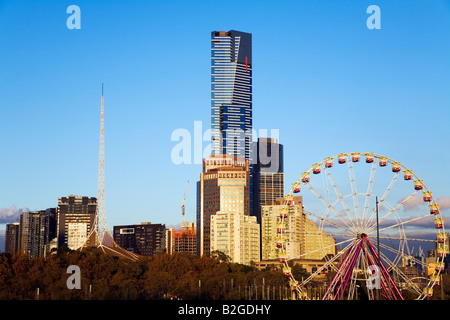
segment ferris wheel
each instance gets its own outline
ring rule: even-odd
[[[335,155],[315,164],[296,181],[286,197],[278,219],[276,244],[278,256],[295,298],[302,299],[346,300],[365,299],[374,300],[378,299],[397,300],[431,298],[434,285],[440,285],[440,274],[444,269],[444,259],[448,251],[448,239],[444,229],[444,220],[432,193],[414,172],[399,162],[384,156],[372,153],[354,152]],[[297,195],[308,196],[307,205],[308,210],[302,209],[303,228],[299,230],[292,227],[292,211]],[[311,269],[308,278],[296,279],[293,273],[293,264],[317,261],[317,266]],[[300,254],[293,256],[288,245],[295,238],[300,244]],[[321,296],[311,297],[311,288],[323,287]],[[430,257],[423,256],[424,248],[435,254]]]

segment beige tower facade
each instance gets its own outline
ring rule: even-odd
[[[289,259],[299,256],[304,253],[305,229],[306,214],[302,211],[302,197],[294,197],[294,205],[290,206],[283,205],[284,199],[280,197],[274,204],[262,206],[262,225],[261,232],[262,260],[266,260],[277,259],[278,250],[277,249],[276,244],[280,239],[277,231],[277,227],[279,223],[281,214],[286,213],[285,224],[285,231],[283,234],[283,241],[286,247],[287,257]]]
[[[305,230],[306,228],[305,246],[305,250],[307,253],[304,258],[306,259],[321,260],[326,254],[336,255],[335,245],[335,241],[333,237],[327,236],[324,231],[319,229],[317,225],[306,218],[306,223]]]
[[[246,263],[252,261],[259,262],[259,225],[254,217],[250,217],[249,170],[249,161],[240,156],[228,155],[214,155],[203,160],[203,171],[200,176],[198,195],[199,199],[197,218],[197,242],[199,255],[208,255],[213,251],[219,250],[229,255],[233,262]],[[257,236],[256,244],[258,252],[257,256],[251,252],[256,251],[256,247],[252,246],[251,250],[247,248],[247,244],[252,243]]]
[[[262,206],[262,219],[261,234],[262,260],[272,260],[277,259],[278,255],[277,244],[282,243],[286,249],[286,258],[289,259],[299,258],[303,259],[322,260],[326,254],[335,254],[335,240],[331,236],[327,236],[325,232],[319,229],[315,223],[309,220],[306,213],[303,209],[302,202],[302,197],[293,197],[293,204],[288,206],[284,205],[284,198],[277,199],[273,204]],[[281,239],[277,229],[280,225],[281,215],[284,215],[283,224],[284,231]]]
[[[211,216],[211,252],[220,251],[230,256],[232,262],[250,265],[251,263],[260,261],[260,229],[255,216],[248,216],[235,212],[224,212],[220,211]]]

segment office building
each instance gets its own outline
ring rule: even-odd
[[[259,138],[257,142],[254,143],[255,154],[254,155],[256,162],[254,166],[253,177],[253,215],[257,217],[258,223],[261,223],[261,207],[269,203],[277,201],[275,199],[284,197],[284,179],[283,156],[283,145],[279,144],[277,139],[271,138]]]
[[[262,216],[261,229],[261,260],[268,260],[277,259],[278,255],[278,250],[276,245],[279,240],[283,241],[286,250],[287,258],[290,259],[297,257],[304,253],[306,215],[302,208],[302,197],[294,197],[294,204],[290,206],[284,206],[284,198],[279,198],[274,201],[269,202],[265,205],[261,207]],[[280,219],[281,213],[287,213],[286,218],[284,220],[285,233],[284,231],[282,240],[277,232],[277,229]]]
[[[18,223],[7,224],[6,226],[5,241],[5,253],[8,253],[13,254],[19,252],[20,248],[20,223],[16,222]]]
[[[20,225],[19,229],[20,235],[19,234],[20,240],[20,252],[26,255],[31,258],[39,257],[39,242],[40,216],[40,212],[35,212],[23,211],[20,216]]]
[[[164,224],[152,224],[149,222],[143,222],[138,225],[130,225],[114,226],[113,231],[113,235],[115,243],[124,249],[133,253],[144,256],[152,256],[158,253],[166,252],[166,228]]]
[[[46,252],[46,245],[48,242],[48,231],[46,210],[42,210],[40,211],[32,211],[34,212],[25,211],[20,215],[19,230],[19,248],[20,252],[26,254],[28,257],[33,258],[44,256]]]
[[[285,246],[286,258],[291,259],[297,258],[315,260],[322,260],[327,254],[335,255],[335,240],[331,236],[327,236],[325,232],[319,228],[315,223],[309,220],[305,211],[303,210],[302,197],[293,197],[293,204],[288,206],[285,203],[284,198],[278,198],[275,202],[262,206],[262,219],[261,234],[262,260],[268,260],[277,259],[278,250],[276,246],[280,241]],[[282,213],[284,215],[283,224],[284,232],[280,235],[277,230],[280,225]]]
[[[252,35],[248,33],[232,30],[230,31],[212,31],[211,36],[211,119],[212,141],[211,146],[213,155],[228,154],[245,157],[246,161],[250,159],[250,145],[252,138]]]
[[[58,202],[57,243],[58,241],[58,248],[65,244],[71,249],[75,250],[81,247],[86,241],[94,225],[97,207],[97,198],[84,196],[70,195],[67,197],[59,197]]]
[[[58,208],[49,208],[45,210],[45,215],[41,217],[41,237],[44,241],[42,248],[40,249],[44,251],[44,255],[50,252],[53,248],[57,249],[57,232],[58,212]]]
[[[55,238],[56,232],[56,208],[49,208],[44,210],[29,212],[31,211],[25,211],[21,213],[19,223],[8,224],[6,232],[6,242],[5,246],[6,252],[12,253],[19,252],[27,255],[28,257],[33,258],[46,256],[50,249],[50,241]]]
[[[260,228],[255,216],[248,216],[238,212],[226,211],[218,211],[215,215],[211,215],[211,221],[210,248],[211,252],[219,251],[229,256],[232,262],[249,265],[253,262],[260,262]]]
[[[211,251],[210,243],[211,229],[211,216],[219,212],[229,212],[249,216],[250,212],[249,185],[249,161],[240,156],[224,155],[214,155],[203,160],[203,171],[200,176],[200,181],[198,184],[198,208],[197,215],[198,255],[209,255]]]

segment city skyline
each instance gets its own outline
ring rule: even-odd
[[[445,177],[449,177],[449,152],[443,148],[450,137],[446,125],[450,115],[448,90],[450,65],[447,61],[450,7],[445,2],[438,2],[426,8],[418,3],[406,6],[379,1],[383,22],[381,30],[369,30],[365,27],[367,2],[313,7],[305,2],[285,2],[273,8],[270,2],[264,2],[251,13],[245,8],[249,15],[245,22],[220,12],[221,19],[200,18],[176,44],[163,41],[171,34],[183,35],[180,29],[190,13],[198,10],[207,15],[215,6],[196,2],[185,12],[187,6],[180,3],[135,5],[128,9],[118,3],[96,6],[81,1],[82,30],[67,30],[65,7],[48,2],[48,12],[36,19],[36,3],[14,4],[9,1],[0,6],[0,39],[7,49],[0,52],[0,58],[6,62],[0,77],[0,117],[5,124],[0,142],[4,153],[0,163],[2,184],[0,202],[2,213],[13,206],[33,211],[56,207],[58,198],[72,194],[97,197],[98,126],[101,82],[105,82],[105,119],[106,207],[108,226],[134,224],[146,221],[174,225],[181,223],[181,206],[186,180],[197,181],[201,171],[201,164],[174,164],[169,155],[177,141],[171,141],[172,131],[185,127],[194,137],[194,121],[202,121],[202,133],[209,128],[210,90],[210,31],[215,30],[241,30],[253,34],[253,61],[255,65],[253,97],[253,129],[279,130],[279,142],[284,145],[285,190],[316,162],[343,152],[373,152],[388,156],[408,166],[423,180],[437,198],[450,199]],[[290,17],[283,22],[279,17],[271,30],[261,27],[265,21],[257,14],[268,14],[273,9]],[[195,221],[196,190],[191,187],[186,199],[186,221]],[[155,34],[150,31],[169,16],[175,6],[177,19],[167,29]],[[147,35],[156,36],[157,50],[140,39]],[[29,35],[24,22],[29,20],[35,27]],[[109,14],[119,23],[107,24],[105,18]],[[0,230],[4,230],[6,216],[1,215]],[[419,15],[422,19],[411,24],[410,17]],[[441,212],[447,217],[449,205],[444,205]],[[154,19],[137,22],[147,14]],[[177,88],[178,96],[169,94],[173,87]],[[116,34],[125,45],[116,45]],[[116,200],[127,198],[125,203]]]

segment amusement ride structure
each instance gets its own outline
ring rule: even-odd
[[[285,197],[284,206],[279,218],[277,246],[279,260],[283,266],[283,273],[288,278],[293,295],[297,299],[311,299],[307,289],[321,282],[324,286],[323,300],[352,300],[357,299],[382,300],[426,299],[432,296],[434,286],[439,285],[440,274],[444,269],[444,259],[448,251],[448,239],[444,229],[444,221],[432,193],[413,171],[396,161],[385,156],[372,153],[356,152],[336,155],[315,164],[294,183],[290,191]],[[313,252],[302,252],[300,256],[291,257],[286,246],[289,236],[289,225],[288,207],[294,204],[294,194],[298,194],[303,186],[313,194],[312,206],[317,206],[312,210],[302,210],[307,216],[317,218],[318,231],[302,230],[303,234],[322,238],[322,244],[314,253],[321,252],[323,257],[323,265],[315,270],[305,279],[296,279],[293,274],[291,260],[300,259]],[[413,255],[411,245],[427,246],[435,252],[436,257],[429,259]],[[420,271],[421,276],[410,276],[407,266]],[[325,235],[335,239],[332,243],[324,241]],[[325,274],[330,275],[324,282]],[[409,265],[405,266],[405,261],[409,261]]]

